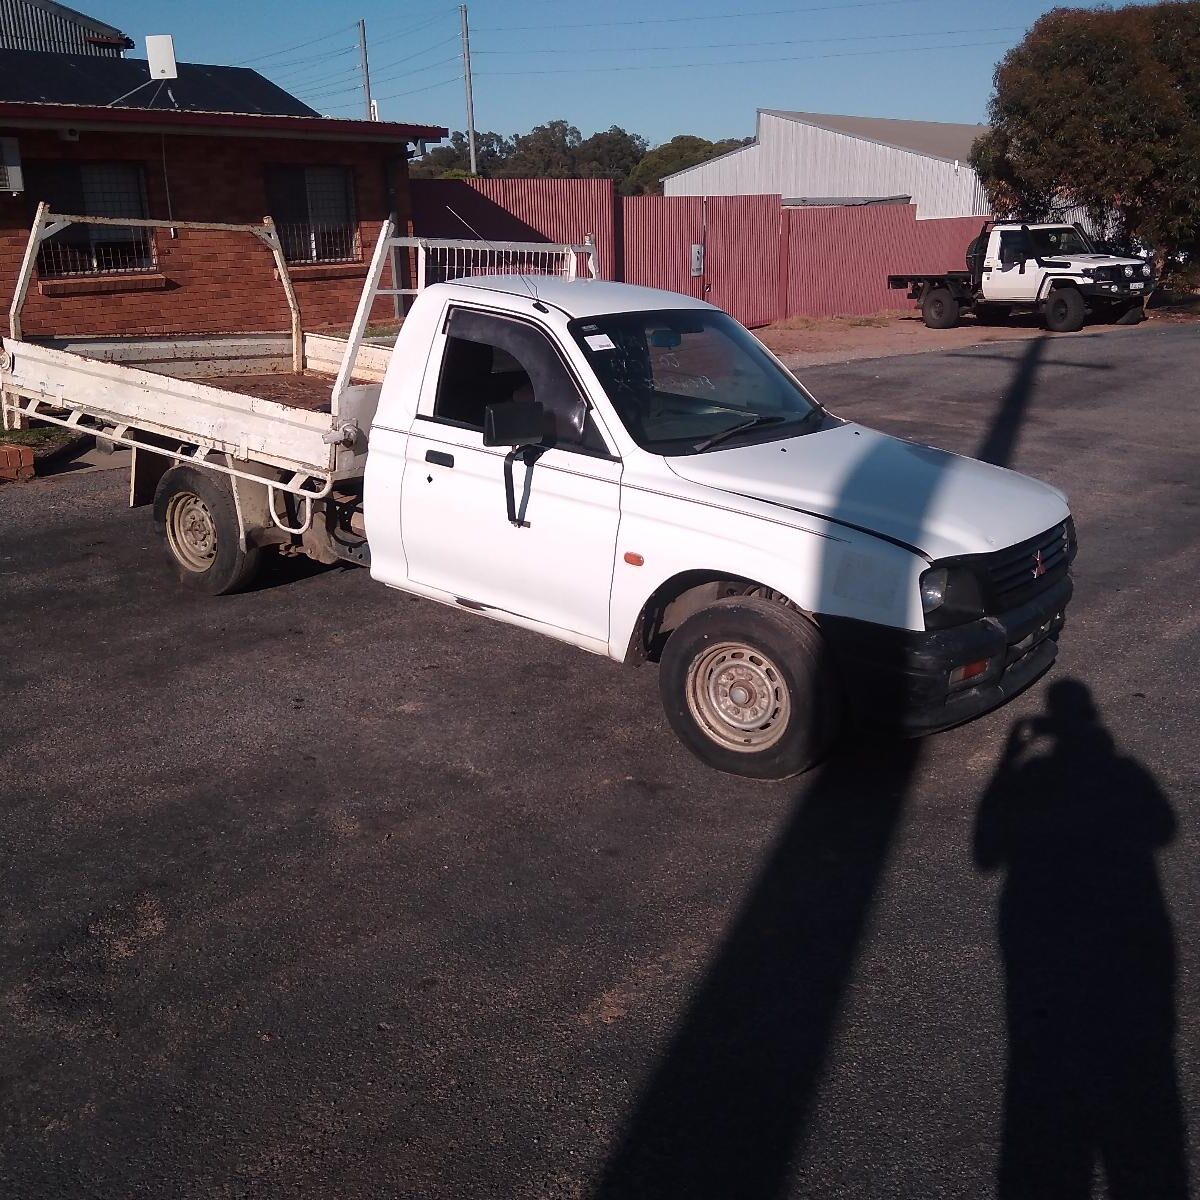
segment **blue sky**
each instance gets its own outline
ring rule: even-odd
[[[656,143],[682,132],[714,138],[753,134],[755,108],[764,107],[971,123],[983,120],[995,63],[1053,3],[1042,0],[678,0],[607,0],[602,4],[549,0],[474,0],[469,4],[477,128],[510,134],[561,116],[588,133],[617,124]],[[85,0],[78,7],[125,30],[140,46],[146,33],[173,33],[179,61],[251,65],[328,115],[361,116],[354,20],[367,21],[373,87],[383,118],[464,127],[457,7],[444,3],[361,0],[345,5],[306,0],[207,0],[203,5],[134,0]]]

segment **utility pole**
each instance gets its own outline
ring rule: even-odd
[[[370,84],[366,29],[365,19],[360,19],[357,23],[359,51],[365,107],[366,119],[371,120],[377,119],[374,113]]]
[[[476,139],[473,103],[472,72],[471,68],[467,6],[462,3],[459,7],[461,23],[461,33],[466,99],[466,113],[471,175],[477,175]]]

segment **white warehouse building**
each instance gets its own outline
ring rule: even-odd
[[[663,178],[665,196],[780,194],[785,204],[830,205],[899,202],[913,202],[918,219],[990,215],[981,182],[967,161],[973,142],[989,128],[985,125],[956,124],[759,109],[754,143]]]

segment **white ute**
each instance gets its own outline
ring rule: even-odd
[[[1130,324],[1141,319],[1145,297],[1154,289],[1151,266],[1143,259],[1100,252],[1080,225],[1007,221],[985,224],[966,252],[966,270],[932,274],[904,274],[888,276],[889,289],[907,289],[909,298],[919,302],[925,325],[942,330],[957,325],[961,314],[970,310],[982,324],[1005,323],[1014,312],[1038,313],[1051,332],[1078,332],[1089,315],[1115,323]]]
[[[739,775],[784,779],[819,760],[848,713],[915,735],[958,724],[1002,704],[1050,667],[1070,594],[1075,535],[1066,501],[1056,489],[1010,471],[883,435],[828,413],[744,327],[710,304],[681,295],[602,281],[509,276],[472,278],[428,287],[416,298],[399,334],[381,386],[355,388],[361,424],[319,415],[335,454],[325,479],[314,465],[288,462],[286,445],[238,446],[235,420],[216,443],[206,413],[175,404],[171,436],[141,370],[105,365],[112,377],[136,376],[136,401],[110,387],[73,402],[72,356],[5,339],[0,382],[8,411],[98,429],[138,447],[135,475],[157,459],[154,517],[182,582],[212,594],[243,587],[265,549],[282,544],[324,561],[360,562],[383,584],[524,627],[626,664],[657,660],[665,712],[678,736],[707,764]],[[378,286],[380,250],[358,313],[359,334]],[[138,433],[137,403],[154,415],[154,438]],[[147,499],[144,474],[130,495]]]

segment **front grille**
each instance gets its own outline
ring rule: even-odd
[[[1055,585],[1066,576],[1076,546],[1072,522],[1068,519],[1042,534],[987,556],[984,562],[984,583],[987,591],[988,611],[995,613],[1004,612],[1023,605]]]

